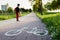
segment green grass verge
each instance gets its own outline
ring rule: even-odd
[[[47,25],[46,28],[48,29],[50,36],[51,34],[52,40],[60,40],[60,13],[52,14],[45,15],[41,15],[38,13],[37,12],[37,16],[42,19],[42,21]]]
[[[5,20],[13,18],[15,18],[15,15],[0,15],[0,20]]]
[[[2,20],[13,19],[11,18],[16,18],[16,14],[11,14],[13,13],[6,15],[1,15],[0,13],[0,21]],[[20,16],[24,16],[30,13],[28,12],[24,12],[20,14],[22,15]]]
[[[24,16],[30,13],[31,12],[25,12],[21,13],[21,16]]]

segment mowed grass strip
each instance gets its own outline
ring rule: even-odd
[[[15,18],[15,15],[0,15],[0,20],[5,20],[13,18]]]
[[[11,18],[16,18],[16,14],[15,13],[13,14],[12,12],[11,14],[3,15],[0,14],[0,21],[2,20],[13,19]],[[24,16],[30,13],[31,12],[25,12],[21,13],[21,16]]]

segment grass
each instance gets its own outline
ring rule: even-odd
[[[5,20],[13,18],[15,18],[15,15],[0,15],[0,20]]]
[[[16,14],[14,13],[15,14],[10,13],[12,14],[2,15],[0,13],[0,21],[2,20],[13,19],[11,18],[16,18]],[[30,13],[28,12],[24,12],[20,14],[22,15],[20,16],[24,16]]]
[[[20,15],[23,16],[24,16],[30,13],[31,12],[24,12]]]
[[[46,28],[48,29],[50,36],[51,34],[52,40],[60,40],[60,13],[52,14],[45,15],[41,15],[38,13],[37,12],[37,16],[42,19],[42,21],[47,25]]]

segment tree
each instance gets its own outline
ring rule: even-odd
[[[0,13],[2,13],[2,10],[0,10]]]
[[[52,3],[48,4],[50,5],[46,4],[47,6],[48,7],[54,10],[56,9],[60,9],[60,0],[53,0]]]
[[[29,8],[29,12],[32,12],[31,8],[30,10]]]
[[[47,9],[50,10],[51,10],[51,3],[49,2],[47,2],[47,4],[43,6]]]
[[[36,11],[40,12],[41,14],[42,15],[43,15],[42,10],[42,0],[33,0],[37,2],[33,5],[33,10]]]
[[[35,4],[33,6],[33,11],[36,12],[36,11],[41,13],[41,15],[43,15],[42,10],[42,0],[29,0],[30,1],[34,2],[35,1]]]
[[[7,10],[8,13],[12,13],[13,11],[13,10],[10,6]]]

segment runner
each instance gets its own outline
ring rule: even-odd
[[[19,21],[19,14],[21,16],[19,8],[20,4],[17,4],[17,7],[15,8],[16,16],[16,20]]]

